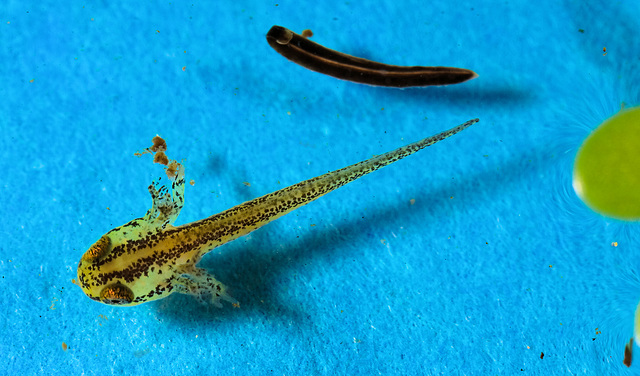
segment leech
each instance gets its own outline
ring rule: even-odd
[[[630,367],[632,362],[632,354],[634,338],[632,337],[629,342],[625,345],[623,363],[625,366]]]
[[[426,86],[445,85],[461,83],[477,77],[476,73],[467,69],[447,67],[399,66],[380,63],[342,53],[322,46],[290,30],[280,26],[273,26],[266,35],[267,40],[271,47],[288,59],[308,69],[337,78],[349,81],[376,86],[396,87],[400,88]]]

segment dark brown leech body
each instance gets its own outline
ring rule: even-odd
[[[625,345],[623,364],[628,367],[630,367],[632,362],[632,354],[634,338],[632,337],[629,342],[629,343]]]
[[[397,66],[384,64],[353,56],[329,49],[307,39],[281,26],[273,26],[266,35],[267,40],[271,47],[288,59],[308,69],[341,79],[371,85],[403,88],[408,87],[456,84],[478,77],[476,73],[470,70],[450,67]]]

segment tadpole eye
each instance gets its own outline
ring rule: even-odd
[[[110,248],[111,242],[109,236],[103,236],[87,250],[80,260],[79,268],[82,262],[83,261],[93,262],[100,259],[110,252]]]
[[[134,295],[131,289],[124,285],[120,283],[114,283],[103,288],[100,294],[100,301],[106,304],[115,305],[124,305],[132,303],[134,299]]]

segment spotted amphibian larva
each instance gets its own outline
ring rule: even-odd
[[[82,256],[77,269],[78,284],[89,298],[107,304],[125,306],[131,306],[165,297],[175,292],[193,295],[221,307],[220,300],[236,303],[224,286],[205,270],[196,266],[202,256],[217,247],[249,233],[274,220],[346,184],[459,132],[478,121],[473,119],[447,131],[355,164],[299,183],[241,204],[205,219],[179,226],[172,226],[183,206],[185,184],[184,167],[173,160],[169,165],[178,166],[169,175],[172,182],[171,192],[164,186],[158,188],[155,183],[148,187],[153,201],[152,207],[143,218],[135,219],[106,233]]]

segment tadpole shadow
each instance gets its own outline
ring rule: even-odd
[[[224,250],[213,257],[206,257],[199,265],[215,272],[216,277],[231,287],[232,295],[241,302],[240,309],[235,309],[226,303],[223,309],[203,305],[190,297],[182,295],[168,297],[161,312],[168,319],[178,321],[206,320],[229,321],[245,319],[250,320],[257,316],[264,316],[301,325],[312,325],[309,315],[302,310],[294,308],[295,296],[283,301],[282,294],[272,289],[286,277],[292,274],[301,267],[311,263],[334,258],[348,258],[353,256],[343,250],[338,254],[334,253],[335,243],[348,242],[356,244],[367,235],[362,233],[363,219],[355,213],[352,218],[344,220],[338,229],[327,229],[320,231],[308,231],[276,251],[264,251],[265,247],[275,248],[275,244],[271,244],[265,239],[266,231],[273,231],[272,223],[255,232],[241,249],[235,245],[231,252]],[[485,200],[493,196],[502,197],[512,187],[521,183],[527,177],[537,174],[551,163],[548,149],[542,145],[513,156],[509,161],[500,161],[498,169],[485,163],[485,168],[451,181],[434,191],[426,192],[417,185],[411,197],[421,197],[410,209],[405,201],[399,199],[381,204],[374,217],[366,226],[381,227],[402,217],[408,209],[415,215],[421,213],[439,216],[458,210],[469,204],[469,200]],[[466,200],[443,200],[442,197],[464,190]]]

